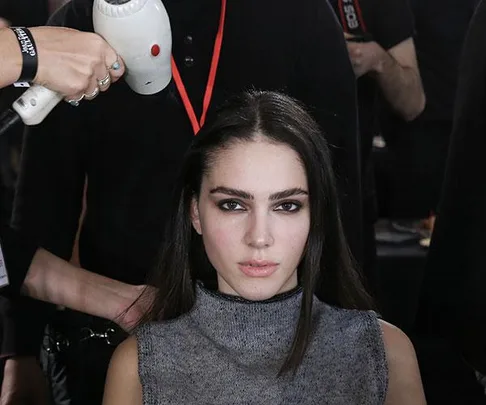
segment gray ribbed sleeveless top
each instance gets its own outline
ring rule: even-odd
[[[333,307],[314,299],[314,333],[301,366],[295,375],[288,374],[278,378],[277,374],[290,348],[298,318],[302,293],[300,289],[267,301],[253,302],[216,293],[197,285],[195,306],[190,312],[172,321],[147,324],[137,330],[139,373],[143,391],[143,405],[179,404],[197,404],[226,405],[231,404],[298,405],[380,405],[384,403],[387,388],[388,372],[381,330],[375,313],[370,311],[345,310]]]

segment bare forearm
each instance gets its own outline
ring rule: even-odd
[[[425,97],[419,72],[413,68],[401,66],[389,53],[383,50],[380,62],[374,72],[375,78],[385,98],[396,112],[400,114],[406,121],[410,121],[416,118],[423,111],[425,104]]]
[[[71,309],[112,320],[120,314],[122,308],[126,307],[127,299],[130,295],[129,285],[76,267],[52,254],[40,248],[35,255],[24,282],[22,293],[36,299],[67,307]]]
[[[22,63],[22,58],[19,45],[15,37],[15,35],[9,28],[2,28],[0,31],[0,88],[7,86],[15,82],[19,77],[21,73]]]

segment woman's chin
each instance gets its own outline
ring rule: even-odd
[[[260,280],[256,285],[252,283],[244,284],[239,285],[235,290],[238,296],[251,301],[261,301],[273,298],[275,296],[290,289],[286,289],[284,285],[280,284],[272,283],[264,283]]]

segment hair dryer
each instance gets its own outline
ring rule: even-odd
[[[94,31],[103,37],[115,50],[124,61],[126,68],[125,80],[132,90],[140,94],[146,95],[158,93],[167,86],[171,79],[171,58],[172,39],[169,19],[165,8],[160,0],[94,0],[93,9]],[[27,90],[13,103],[12,108],[6,111],[0,119],[0,135],[13,125],[17,121],[21,120],[27,125],[36,125],[41,123],[44,119],[63,98],[63,96],[40,85],[34,85]]]

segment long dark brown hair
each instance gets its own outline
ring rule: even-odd
[[[372,302],[365,290],[356,269],[344,236],[329,148],[322,132],[316,123],[300,104],[291,98],[275,92],[248,92],[229,102],[215,114],[214,118],[207,123],[195,139],[184,160],[173,200],[170,219],[167,228],[166,241],[162,250],[160,260],[150,284],[158,289],[153,305],[142,322],[167,320],[176,318],[189,311],[195,303],[195,281],[216,279],[216,272],[209,261],[204,249],[201,236],[196,233],[191,224],[190,209],[192,199],[199,195],[203,175],[208,172],[215,157],[220,150],[234,142],[250,142],[257,136],[263,136],[274,142],[288,146],[297,153],[305,169],[308,183],[310,207],[310,229],[303,257],[298,269],[299,283],[303,290],[301,309],[292,347],[281,369],[281,373],[297,370],[305,353],[312,330],[312,305],[314,293],[320,300],[343,308],[372,309]]]

